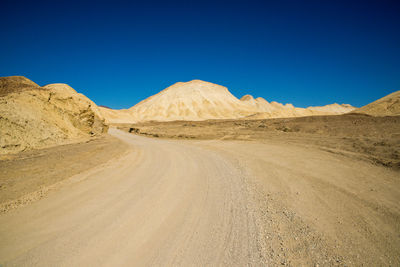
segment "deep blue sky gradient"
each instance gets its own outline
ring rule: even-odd
[[[362,106],[396,90],[400,90],[400,1],[292,1],[288,0],[262,1],[127,1],[3,1],[1,7],[0,76],[24,75],[40,85],[59,82],[67,83],[99,104],[115,108],[128,108],[145,98],[176,82],[199,79],[227,86],[232,93],[239,98],[245,94],[263,97],[269,101],[288,102],[298,106],[322,105],[335,102]]]

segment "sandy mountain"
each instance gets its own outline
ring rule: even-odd
[[[328,114],[322,114],[325,115],[334,114],[336,115],[350,112],[354,110],[355,108],[352,106],[348,104],[339,104],[335,103],[333,104],[322,106],[309,107],[306,109],[313,112],[317,112],[326,113]]]
[[[250,119],[277,118],[292,117],[297,117],[319,115],[335,115],[342,114],[350,112],[355,109],[355,108],[350,105],[346,104],[338,105],[340,104],[333,104],[320,107],[316,107],[300,108],[295,107],[291,104],[283,104],[273,101],[270,103],[264,99],[260,97],[255,99],[250,95],[245,95],[240,100],[251,106],[255,108],[255,113],[245,118]]]
[[[397,91],[393,93],[386,96],[358,109],[354,110],[354,113],[361,113],[370,115],[375,116],[393,116],[400,115],[400,91]]]
[[[264,118],[294,117],[314,115],[332,115],[341,114],[352,111],[354,108],[349,105],[341,105],[335,104],[322,107],[300,108],[296,108],[291,104],[284,105],[276,102],[269,102],[260,97],[255,99],[250,95],[243,96],[240,100],[231,94],[226,87],[211,83],[199,80],[195,80],[187,82],[179,82],[148,98],[142,101],[130,109],[124,110],[114,110],[103,108],[99,109],[108,122],[115,123],[130,123],[153,120],[158,121],[190,120],[194,121],[212,119]]]
[[[83,95],[78,93],[68,85],[64,84],[52,84],[41,87],[24,77],[16,76],[10,77],[0,77],[0,149],[0,154],[22,151],[28,149],[44,147],[60,144],[69,143],[75,140],[81,140],[97,134],[103,133],[107,128],[97,107],[93,102]]]
[[[156,120],[162,121],[185,120],[225,119],[242,117],[254,113],[254,108],[244,103],[231,94],[226,87],[203,81],[198,80],[194,80],[189,82],[179,82],[150,97],[134,106],[130,110],[137,121]]]
[[[103,118],[105,119],[106,123],[133,123],[137,122],[134,115],[130,110],[126,109],[116,110],[99,106],[99,110]]]

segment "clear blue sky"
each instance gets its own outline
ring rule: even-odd
[[[232,93],[239,98],[245,94],[263,97],[270,101],[288,102],[298,106],[321,105],[336,102],[362,106],[400,88],[400,1],[349,1],[334,0],[302,1],[298,0],[254,1],[149,1],[14,1],[1,1],[0,76],[23,75],[41,85],[58,82],[67,83],[99,104],[115,108],[126,108],[178,81],[199,79],[227,86]]]

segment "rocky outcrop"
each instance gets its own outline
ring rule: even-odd
[[[1,90],[2,94],[0,97],[0,153],[3,154],[44,147],[68,143],[86,139],[92,136],[98,135],[106,132],[108,128],[104,120],[95,103],[83,95],[78,93],[68,85],[64,84],[52,84],[41,87],[24,77],[14,77],[0,77]]]

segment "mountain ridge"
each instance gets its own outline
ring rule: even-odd
[[[333,104],[321,107],[296,108],[291,103],[283,104],[274,101],[270,102],[261,97],[254,98],[252,95],[245,95],[240,99],[237,98],[224,86],[196,79],[188,82],[178,82],[145,99],[128,109],[122,110],[106,110],[100,107],[103,116],[110,122],[129,122],[154,121],[191,120],[224,119],[237,119],[246,117],[250,117],[257,114],[258,117],[272,118],[283,117],[292,117],[318,115],[334,115],[346,113],[355,109],[351,105],[343,104],[344,105]]]

